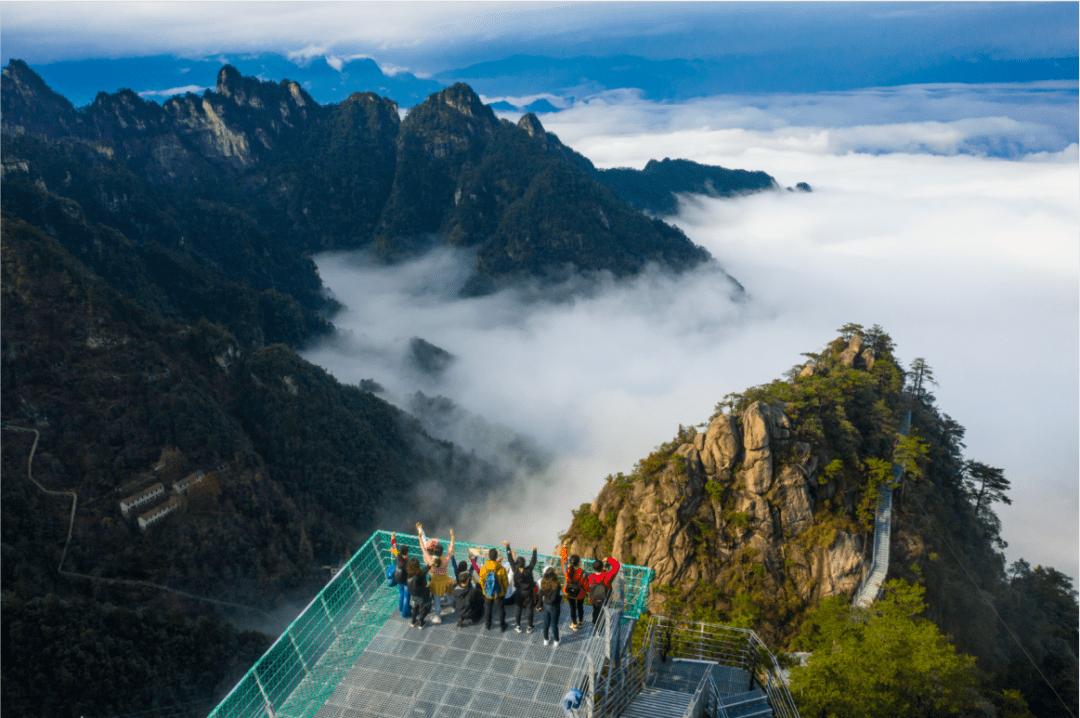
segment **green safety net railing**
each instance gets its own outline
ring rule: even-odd
[[[390,532],[376,531],[336,574],[209,716],[213,718],[253,718],[274,715],[280,718],[310,718],[317,713],[367,646],[398,607],[398,588],[389,586],[385,576],[386,567],[392,563]],[[637,620],[645,610],[654,573],[650,568],[623,564],[622,571],[625,589],[624,615]],[[410,554],[420,557],[419,540],[417,535],[397,534],[397,544],[410,546]],[[467,549],[490,546],[457,541],[454,555],[457,561],[467,560]],[[560,558],[541,554],[535,568],[539,574],[548,566],[560,566]],[[512,545],[515,551],[528,555],[523,549]]]

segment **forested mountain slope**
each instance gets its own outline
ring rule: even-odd
[[[5,428],[2,446],[2,582],[6,615],[21,623],[20,642],[63,641],[67,659],[17,671],[23,657],[5,629],[2,710],[34,705],[41,715],[54,714],[55,697],[41,692],[110,662],[89,622],[109,626],[117,605],[177,625],[178,635],[202,631],[209,643],[234,641],[229,628],[189,622],[206,615],[274,630],[327,579],[322,567],[346,559],[372,528],[423,521],[434,529],[451,524],[467,504],[448,496],[495,496],[510,484],[505,474],[475,456],[427,435],[417,420],[368,392],[341,384],[291,350],[332,329],[326,318],[338,305],[327,297],[309,253],[321,250],[367,247],[392,261],[439,241],[475,250],[478,260],[468,292],[485,292],[515,278],[558,277],[580,270],[631,274],[653,261],[677,271],[710,259],[678,230],[640,214],[593,179],[591,164],[548,135],[530,115],[517,126],[497,119],[465,85],[449,88],[416,107],[403,122],[394,102],[367,93],[336,105],[318,106],[295,82],[265,83],[222,67],[215,91],[154,104],[125,89],[76,110],[20,61],[11,61],[2,75],[2,341],[0,367],[4,425],[39,431],[32,477],[47,488],[78,497],[69,541],[70,496],[45,494],[27,472],[34,435]],[[151,503],[125,516],[119,501],[159,482],[180,508],[143,531],[135,520]],[[238,666],[218,660],[197,678],[183,671],[170,687],[209,701]],[[161,705],[145,692],[118,702],[107,691],[67,709],[81,715],[136,710]],[[127,647],[133,661],[180,662],[172,648],[137,641]],[[185,494],[172,492],[173,483],[200,470],[205,479]]]
[[[422,520],[434,527],[453,522],[460,504],[445,501],[451,493],[488,496],[506,486],[507,477],[475,457],[425,434],[416,420],[368,392],[341,384],[282,344],[245,343],[207,319],[192,324],[166,319],[116,290],[63,247],[84,240],[68,234],[88,228],[72,202],[72,222],[47,224],[59,237],[4,212],[2,220],[2,346],[0,362],[4,424],[40,431],[32,477],[50,490],[74,492],[79,500],[69,544],[67,537],[71,498],[47,495],[29,481],[27,469],[34,436],[5,429],[2,446],[0,517],[5,623],[2,690],[5,715],[17,706],[39,706],[27,715],[54,715],[55,695],[38,691],[103,668],[99,634],[68,625],[66,618],[25,603],[54,593],[91,617],[112,611],[107,603],[145,611],[145,621],[171,623],[179,633],[196,632],[208,650],[236,633],[217,624],[187,625],[184,617],[208,616],[275,630],[327,580],[323,567],[346,559],[371,529]],[[201,486],[180,497],[181,509],[143,532],[135,521],[143,508],[124,516],[118,501],[159,482],[167,486],[197,470],[206,474]],[[203,702],[222,697],[217,691],[238,668],[235,661],[216,660],[196,678],[186,668],[163,683]],[[64,642],[67,657],[63,662],[33,663],[36,673],[22,671],[22,645],[11,642],[7,619],[10,600],[24,640]],[[142,710],[175,691],[161,693],[69,695],[88,714]],[[127,645],[124,660],[163,665],[189,661],[175,640],[163,646],[148,640]],[[260,651],[255,647],[234,660],[251,662]],[[227,607],[173,592],[250,607]],[[117,584],[113,578],[152,585]],[[263,637],[247,643],[265,647]]]
[[[922,359],[905,370],[894,357],[892,340],[881,330],[848,325],[841,337],[778,380],[725,398],[703,431],[681,427],[676,437],[639,462],[632,473],[611,476],[593,502],[578,509],[566,535],[572,550],[586,557],[609,555],[657,570],[650,607],[658,613],[753,628],[774,645],[785,648],[825,598],[840,596],[850,600],[869,569],[876,490],[890,479],[893,461],[906,468],[894,495],[889,577],[925,585],[928,617],[986,672],[986,701],[1001,703],[1003,690],[1020,690],[1036,716],[1069,715],[1038,673],[1045,674],[1069,706],[1077,701],[1077,595],[1067,577],[1049,567],[1032,568],[1022,561],[1006,570],[993,502],[1007,500],[1008,482],[999,470],[962,457],[964,428],[938,409],[929,390],[932,374]],[[906,438],[897,431],[909,411],[912,425]],[[995,613],[1021,638],[1018,646]]]
[[[6,162],[42,180],[48,189],[76,200],[96,222],[114,216],[129,240],[148,239],[219,270],[223,257],[213,255],[215,244],[232,244],[221,230],[240,227],[244,246],[266,251],[270,264],[282,265],[281,250],[298,262],[308,252],[369,247],[385,259],[396,260],[439,243],[477,250],[475,273],[465,293],[484,293],[519,278],[563,278],[568,271],[609,271],[618,277],[635,273],[651,262],[679,272],[711,258],[676,228],[646,217],[600,182],[592,164],[545,132],[534,115],[526,115],[515,125],[497,116],[463,83],[443,90],[411,109],[403,121],[393,100],[358,92],[339,104],[319,105],[295,82],[263,82],[225,66],[219,72],[215,91],[169,99],[161,106],[128,90],[99,94],[92,104],[79,110],[50,90],[26,64],[13,59],[3,71],[2,96]],[[312,284],[312,267],[301,268],[293,288],[269,268],[233,267],[253,289],[297,290],[293,297],[303,308],[319,311],[320,300],[305,295]]]

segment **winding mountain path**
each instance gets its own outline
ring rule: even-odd
[[[32,477],[32,462],[41,434],[36,430],[3,423],[0,428],[34,434],[35,438],[28,458],[28,479],[45,494],[57,496],[71,496],[72,502],[68,532],[64,548],[57,570],[60,575],[105,583],[145,587],[168,592],[202,602],[259,613],[264,616],[270,616],[265,611],[252,607],[200,596],[184,591],[157,584],[137,580],[109,578],[65,571],[63,566],[71,539],[78,499],[76,492],[48,490]]]

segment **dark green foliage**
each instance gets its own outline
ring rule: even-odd
[[[675,227],[648,219],[599,182],[592,164],[545,132],[533,114],[524,116],[518,126],[499,120],[466,85],[457,84],[431,96],[400,121],[395,103],[368,93],[357,93],[338,105],[318,106],[294,83],[259,82],[226,65],[219,73],[216,92],[172,98],[161,107],[129,91],[101,95],[85,111],[60,111],[61,123],[37,123],[30,116],[35,105],[64,105],[26,65],[13,61],[3,72],[4,135],[21,138],[5,148],[5,158],[26,159],[51,191],[79,202],[90,221],[112,227],[136,244],[145,239],[194,260],[200,273],[224,272],[226,280],[264,293],[269,287],[294,298],[304,310],[318,311],[325,302],[306,252],[367,247],[388,261],[406,257],[440,242],[478,249],[475,272],[464,293],[477,295],[522,278],[562,280],[577,270],[610,271],[616,276],[635,274],[652,261],[668,269],[685,270],[710,258]],[[40,133],[53,142],[48,151],[23,145],[23,139]],[[272,301],[262,296],[258,301],[234,302],[229,311],[252,310]],[[193,281],[181,271],[169,295],[182,293]],[[169,272],[178,260],[161,252],[156,267]],[[201,294],[178,310],[206,309],[209,304]],[[247,334],[231,324],[237,336],[247,342]],[[268,313],[282,316],[276,305]]]
[[[576,528],[584,537],[594,540],[602,539],[608,529],[591,510],[589,504],[582,504],[577,511],[573,512],[574,518],[571,531]]]
[[[2,600],[3,629],[0,692],[4,715],[34,717],[117,715],[175,706],[168,715],[204,716],[269,646],[271,637],[252,631],[239,631],[228,625],[208,620],[188,621],[182,616],[145,610],[135,611],[87,599],[63,600],[53,595],[26,601],[6,592]]]
[[[1032,713],[1038,716],[1068,716],[1065,706],[1071,706],[1074,716],[1080,699],[1078,688],[1078,616],[1077,593],[1070,579],[1054,568],[1038,566],[1033,569],[1026,561],[1019,560],[1008,570],[1007,591],[1003,591],[999,609],[1015,635],[1020,645],[999,625],[996,631],[1002,650],[1008,657],[1008,670],[994,677],[995,684],[1005,692],[1016,689],[1022,694]],[[1053,687],[1047,685],[1044,676]]]
[[[922,602],[923,588],[892,580],[884,586],[884,596],[870,609],[853,609],[844,597],[827,598],[806,620],[794,644],[802,650],[813,651],[807,666],[793,669],[791,690],[802,715],[853,718],[873,718],[970,715],[980,707],[975,659],[957,651],[935,625],[921,616],[925,606]]]
[[[25,160],[33,170],[9,173],[4,182],[3,217],[22,219],[33,225],[48,228],[64,247],[119,291],[162,316],[194,322],[202,316],[226,326],[245,344],[281,341],[296,346],[331,328],[317,313],[334,307],[323,295],[313,261],[298,256],[279,239],[262,231],[249,216],[223,204],[200,200],[181,201],[135,177],[124,166],[82,143],[45,143],[33,137],[3,137],[3,154]]]
[[[417,484],[434,481],[440,491],[483,492],[503,483],[500,475],[477,458],[426,436],[415,420],[366,391],[343,386],[281,345],[245,349],[230,334],[204,320],[193,326],[169,324],[112,290],[47,235],[16,219],[3,223],[3,389],[6,423],[41,427],[42,437],[34,472],[46,485],[79,492],[80,506],[66,570],[111,577],[149,580],[210,597],[267,607],[293,591],[308,592],[323,579],[317,565],[336,562],[356,548],[358,538],[382,522],[395,525],[408,514],[434,526],[454,520],[443,494],[414,497]],[[73,586],[55,583],[67,504],[41,495],[25,478],[27,443],[5,435],[3,475],[3,585],[32,595]],[[145,534],[120,517],[117,500],[158,479],[150,471],[165,451],[175,452],[179,468],[216,470],[222,493],[203,511],[177,514]],[[304,541],[311,542],[312,556],[304,558]]]
[[[676,193],[702,194],[713,197],[729,197],[756,192],[776,189],[777,185],[774,179],[765,172],[727,169],[717,166],[704,165],[687,160],[666,158],[662,161],[650,160],[643,170],[617,168],[597,171],[597,178],[619,196],[638,209],[657,215],[675,214],[679,208]]]

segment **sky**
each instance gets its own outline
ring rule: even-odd
[[[484,95],[551,93],[577,96],[628,86],[643,88],[651,99],[676,99],[717,93],[839,90],[917,82],[971,82],[1077,79],[1077,3],[751,3],[733,3],[321,2],[7,2],[0,3],[0,60],[23,59],[79,107],[91,102],[96,92],[128,87],[158,102],[172,94],[210,88],[223,61],[266,79],[300,81],[319,102],[338,101],[354,91],[374,90],[410,107],[434,90],[430,84],[465,80]],[[373,61],[385,76],[373,77]]]
[[[550,545],[576,505],[591,500],[609,472],[626,471],[683,425],[705,421],[724,394],[772,380],[832,339],[842,323],[880,324],[893,336],[903,362],[922,356],[935,371],[939,407],[967,428],[967,457],[1006,469],[1014,504],[999,507],[1009,555],[1078,575],[1079,213],[1076,62],[1060,77],[1052,60],[1078,56],[1078,3],[149,3],[0,2],[0,57],[25,59],[49,81],[66,76],[85,103],[111,82],[132,85],[159,100],[187,84],[201,92],[223,61],[259,63],[269,80],[285,70],[337,80],[369,60],[378,64],[377,82],[401,81],[401,93],[465,77],[490,101],[508,98],[519,104],[546,93],[563,111],[540,116],[547,129],[600,166],[643,166],[650,158],[676,157],[773,174],[783,187],[805,180],[812,194],[771,193],[733,200],[686,199],[674,222],[746,287],[747,298],[734,302],[730,285],[714,266],[677,279],[654,272],[569,301],[549,303],[509,292],[468,301],[454,298],[470,257],[441,252],[399,267],[377,267],[360,256],[319,256],[321,276],[348,309],[335,319],[342,335],[306,355],[348,383],[374,377],[403,403],[416,390],[449,396],[465,409],[531,437],[555,453],[548,475],[515,505],[495,506],[473,517],[475,539]],[[421,336],[459,357],[438,383],[401,371],[400,353],[411,336]],[[626,55],[645,60],[636,85],[617,72]],[[520,55],[541,55],[547,67],[526,77]],[[597,66],[567,62],[587,55]]]
[[[1077,55],[1076,3],[652,3],[411,2],[399,3],[287,2],[190,3],[182,2],[6,2],[0,8],[3,30],[3,58],[19,57],[33,64],[75,59],[173,54],[193,58],[223,53],[272,52],[345,57],[359,53],[416,73],[434,73],[519,53],[557,56],[631,54],[652,59],[720,57],[726,55],[768,55],[792,51],[820,55],[840,50],[852,59],[871,56],[971,56],[987,54],[1003,60]]]

